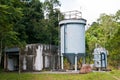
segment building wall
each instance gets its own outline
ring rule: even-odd
[[[60,60],[56,59],[58,60],[54,59],[59,56],[60,59],[59,53],[58,55],[58,50],[57,46],[48,45],[40,44],[28,44],[25,49],[26,50],[21,50],[20,57],[20,64],[21,70],[26,71],[40,71],[47,68],[48,70],[48,68],[50,69],[54,69],[58,68],[58,65],[60,65],[58,61]]]
[[[10,52],[10,55],[8,55],[8,51],[5,55],[4,65],[4,69],[8,71],[13,71],[17,70],[24,71],[40,71],[44,69],[49,69],[49,70],[53,69],[57,69],[60,68],[60,56],[58,52],[58,47],[56,46],[51,45],[37,44],[27,44],[25,48],[21,49],[16,53],[19,55],[15,56],[17,55],[14,55],[14,50]]]
[[[35,62],[34,67],[35,65],[35,70],[42,70],[43,68],[43,55],[42,57],[43,50],[43,46],[40,46],[39,44],[38,49],[36,49],[36,55]]]

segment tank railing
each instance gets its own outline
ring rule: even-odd
[[[63,13],[64,17],[64,19],[78,19],[82,18],[82,12],[75,10],[74,11],[70,11],[66,12]]]
[[[20,0],[21,2],[28,3],[32,2],[32,0]]]

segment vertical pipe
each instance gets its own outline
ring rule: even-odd
[[[65,50],[66,46],[66,25],[62,26],[64,27],[64,53],[61,53],[61,69],[64,69],[63,56],[63,54],[67,51]]]
[[[65,23],[64,28],[64,53],[66,53],[66,27],[67,25]]]
[[[75,71],[77,71],[77,54],[75,54]]]
[[[61,69],[64,69],[63,64],[63,55],[61,53]]]

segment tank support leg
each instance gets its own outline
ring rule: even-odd
[[[77,55],[75,55],[75,71],[77,71]]]
[[[61,69],[65,69],[64,68],[63,65],[64,67],[63,62],[63,54],[61,57]]]

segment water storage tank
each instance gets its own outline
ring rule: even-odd
[[[67,57],[69,61],[70,61],[72,65],[75,65],[75,63],[77,67],[77,59],[78,61],[80,57],[84,57],[85,55],[85,30],[86,20],[80,17],[78,18],[75,16],[76,17],[72,18],[65,19],[59,22],[60,28],[61,38],[60,36],[61,42],[61,55]],[[61,61],[62,63],[62,69],[63,67],[63,61]],[[70,17],[73,15],[69,15]],[[75,15],[77,15],[76,13]]]
[[[64,20],[59,23],[61,28],[61,53],[76,53],[85,54],[85,28],[86,20],[81,18],[82,19],[76,19]]]

